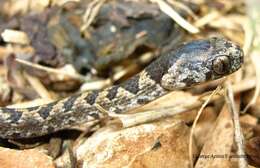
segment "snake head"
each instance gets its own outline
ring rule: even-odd
[[[165,57],[165,60],[168,60],[168,68],[162,77],[161,82],[162,87],[166,89],[173,90],[188,87],[205,82],[212,80],[218,79],[230,74],[236,71],[240,68],[243,63],[243,59],[244,55],[242,49],[237,45],[232,42],[222,38],[218,38],[214,37],[206,40],[199,40],[184,44]]]

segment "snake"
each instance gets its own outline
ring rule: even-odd
[[[37,137],[56,132],[62,130],[71,128],[78,125],[92,121],[98,121],[107,115],[99,109],[101,108],[109,113],[117,114],[121,114],[148,103],[173,91],[176,90],[189,88],[193,86],[224,77],[238,70],[242,66],[244,58],[243,50],[235,43],[222,37],[213,37],[209,38],[194,40],[180,44],[168,52],[161,55],[147,66],[140,72],[126,80],[118,84],[99,90],[87,91],[80,93],[43,105],[26,108],[12,108],[0,107],[0,137],[4,139],[17,139]]]

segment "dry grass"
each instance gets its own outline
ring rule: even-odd
[[[158,126],[157,123],[168,119],[177,118],[181,121],[194,124],[187,128],[185,124],[180,124],[176,131],[189,130],[189,138],[185,137],[183,143],[189,142],[189,147],[183,152],[190,155],[186,159],[190,167],[209,167],[215,164],[222,166],[231,166],[232,162],[225,160],[219,160],[215,158],[211,160],[202,159],[203,155],[226,154],[230,156],[234,155],[233,150],[239,156],[245,156],[244,144],[248,139],[242,135],[247,133],[240,119],[241,115],[246,114],[256,120],[260,115],[260,111],[252,111],[253,107],[259,106],[260,78],[259,52],[260,44],[260,16],[259,3],[253,0],[243,1],[229,1],[217,0],[211,1],[197,0],[193,2],[199,7],[199,12],[195,13],[186,3],[172,0],[150,0],[149,3],[153,3],[164,13],[174,20],[186,33],[185,39],[195,39],[216,36],[223,36],[237,43],[243,48],[245,55],[245,62],[240,71],[224,79],[226,84],[222,90],[219,81],[204,85],[197,88],[184,91],[173,92],[149,104],[124,114],[113,114],[105,110],[101,106],[97,105],[100,110],[109,116],[109,121],[104,121],[106,126],[100,130],[97,123],[87,131],[99,130],[101,134],[95,135],[101,139],[110,134],[108,130],[102,137],[102,130],[111,128],[113,136],[119,132],[136,128],[145,130],[145,124],[150,123],[159,130],[164,130],[163,124]],[[40,77],[28,73],[28,68],[32,71],[39,71],[55,82],[77,82],[81,84],[79,89],[73,89],[79,91],[102,89],[112,85],[116,82],[126,79],[142,65],[153,59],[156,54],[157,50],[150,51],[142,54],[128,65],[124,62],[112,68],[109,78],[100,78],[96,69],[91,69],[88,75],[80,74],[72,64],[66,64],[62,67],[49,67],[32,62],[27,57],[35,51],[28,36],[25,32],[7,28],[1,35],[6,44],[0,46],[0,59],[2,63],[9,59],[5,56],[15,53],[18,58],[8,63],[14,67],[7,67],[3,64],[0,65],[1,76],[14,92],[7,104],[16,104],[15,108],[20,107],[35,105],[40,105],[64,96],[64,91],[54,93],[49,88],[48,82],[44,83]],[[25,15],[31,11],[41,12],[47,10],[47,6],[58,5],[69,10],[75,10],[77,14],[70,17],[73,23],[78,26],[78,32],[85,38],[91,38],[91,33],[95,28],[93,24],[103,5],[113,1],[97,0],[86,3],[82,1],[72,1],[56,0],[43,3],[36,3],[30,0],[21,7],[21,1],[4,1],[2,10],[6,16],[12,16],[21,13]],[[200,117],[205,110],[207,106],[217,116],[213,125],[203,130],[212,130],[204,135],[206,140],[201,144],[193,144],[196,140],[197,126],[200,122]],[[72,152],[76,155],[79,149],[84,151],[81,146],[88,145],[88,134],[84,131],[84,135],[77,139]],[[148,153],[153,152],[152,146],[146,145],[146,149],[138,153],[128,162],[127,166],[136,165],[135,161],[139,159]],[[33,91],[31,91],[38,99],[30,100],[23,95],[31,95],[22,91],[28,84]],[[246,158],[242,157],[234,161],[240,168],[244,168],[248,166]],[[62,165],[71,157],[64,153],[61,154],[56,164]],[[182,17],[177,8],[186,11],[188,17]],[[255,90],[253,96],[249,98],[245,98],[251,90]],[[253,129],[260,126],[256,123],[255,125],[246,123]],[[123,155],[127,155],[131,148],[126,148]],[[233,125],[227,128],[222,122]],[[14,73],[16,68],[24,73]],[[123,22],[119,15],[115,18]],[[10,71],[16,75],[9,77]],[[252,132],[252,137],[260,135]],[[198,160],[193,159],[196,153]],[[79,10],[79,6],[85,6],[84,8]],[[173,153],[177,156],[183,153]],[[197,145],[196,151],[192,149]],[[227,152],[222,154],[220,150]],[[120,141],[121,145],[126,145]],[[62,44],[67,42],[61,41]],[[14,62],[18,63],[18,67]]]

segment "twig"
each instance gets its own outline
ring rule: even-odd
[[[80,90],[81,92],[93,90],[97,90],[105,88],[112,85],[113,81],[109,78],[105,79],[102,79],[90,81],[84,83],[80,88]]]
[[[159,7],[163,12],[169,16],[178,24],[184,29],[188,31],[189,32],[194,34],[199,32],[199,29],[191,24],[182,17],[171,7],[163,0],[149,0],[152,2],[156,2],[159,6]]]
[[[241,129],[239,119],[239,114],[237,109],[235,106],[234,97],[232,87],[230,83],[230,82],[227,81],[226,88],[227,88],[227,92],[225,96],[229,111],[231,112],[233,117],[232,117],[234,125],[235,132],[234,133],[235,137],[235,141],[237,145],[237,152],[238,156],[246,156],[244,150],[244,138]],[[239,168],[247,168],[248,166],[247,162],[245,157],[238,157],[239,161]]]
[[[207,104],[208,104],[214,95],[220,91],[221,87],[219,86],[209,95],[211,96],[208,96],[207,100],[203,103],[197,114],[192,126],[189,138],[189,159],[191,167],[192,168],[193,168],[193,156],[192,152],[193,140],[193,136],[195,128],[197,124],[198,120]]]
[[[36,69],[42,70],[47,72],[56,74],[61,75],[63,75],[71,78],[80,80],[81,81],[86,81],[85,77],[75,73],[76,74],[71,74],[63,71],[59,69],[55,69],[53,68],[47,67],[37,64],[31,62],[16,58],[16,60],[17,62],[25,65],[28,66],[32,67]]]
[[[256,77],[256,85],[253,97],[252,98],[248,104],[246,106],[241,113],[245,113],[251,106],[255,104],[260,93],[260,65],[259,52],[255,52],[257,51],[250,53],[250,57],[252,61],[252,63],[255,69]]]
[[[221,16],[221,14],[217,11],[213,11],[209,13],[198,20],[193,24],[197,27],[202,27],[207,24],[211,22],[213,20]]]
[[[97,15],[99,11],[99,10],[106,0],[96,0],[90,3],[89,4],[86,10],[84,15],[83,16],[83,20],[84,24],[82,26],[80,30],[82,32],[86,30],[90,25]]]
[[[27,45],[31,42],[30,41],[26,33],[22,31],[20,31],[9,29],[5,29],[1,34],[1,36],[5,42],[15,43],[20,44]]]
[[[168,3],[172,4],[172,5],[177,7],[183,10],[189,14],[192,18],[196,20],[197,18],[198,20],[198,16],[189,8],[191,7],[189,7],[182,2],[181,1],[171,0],[167,0]]]
[[[255,32],[254,28],[252,27],[252,23],[249,19],[245,19],[243,23],[241,25],[244,31],[245,36],[244,41],[243,49],[244,53],[246,56],[248,55],[251,48],[252,48],[256,33]]]
[[[24,71],[24,75],[27,80],[34,89],[38,94],[41,98],[46,99],[53,99],[53,98],[49,93],[47,89],[45,87],[40,81],[38,78],[32,76],[25,72]]]

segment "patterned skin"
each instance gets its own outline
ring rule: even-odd
[[[224,77],[238,70],[243,63],[244,54],[240,47],[232,42],[222,38],[212,38],[208,39],[198,40],[183,44],[166,54],[161,56],[144,69],[144,70],[121,84],[112,86],[103,90],[86,92],[57,101],[45,105],[22,109],[0,108],[0,137],[7,139],[14,139],[35,137],[51,133],[60,130],[72,127],[84,123],[102,118],[105,114],[99,111],[96,105],[100,106],[109,113],[122,113],[134,108],[141,106],[158,98],[168,93],[173,90],[181,89],[193,86],[202,83]]]

